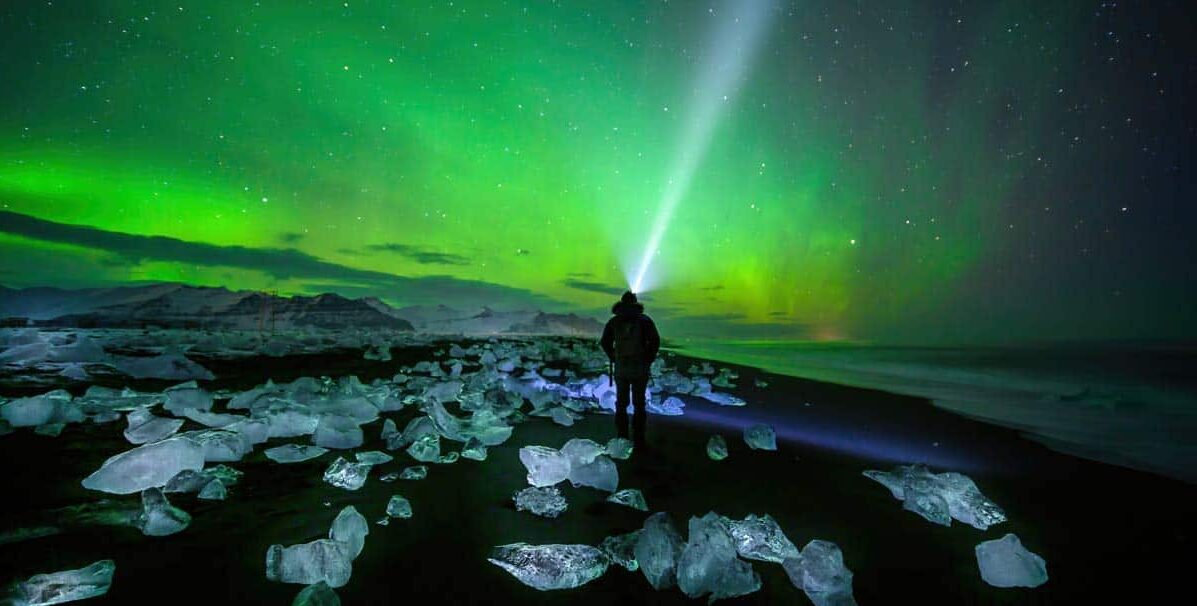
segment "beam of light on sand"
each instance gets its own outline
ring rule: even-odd
[[[730,106],[734,95],[742,82],[754,56],[764,40],[772,4],[772,0],[728,0],[714,17],[721,21],[716,29],[709,56],[696,81],[675,159],[671,166],[647,242],[630,284],[632,292],[643,292],[644,288],[653,286],[646,278],[678,204],[686,195],[698,166],[711,144],[715,129],[720,119]]]

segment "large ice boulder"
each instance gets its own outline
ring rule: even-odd
[[[862,475],[878,482],[887,487],[895,498],[901,500],[905,509],[912,511],[932,522],[943,525],[949,525],[952,518],[981,530],[1007,520],[1001,508],[982,494],[974,482],[965,475],[953,472],[933,474],[923,465],[897,466],[891,473],[867,469]]]
[[[115,570],[114,560],[101,560],[83,568],[35,575],[23,582],[16,583],[12,589],[13,603],[18,606],[29,606],[57,604],[76,601],[101,596],[107,593],[110,587]]]
[[[749,563],[738,558],[736,546],[722,516],[710,512],[700,518],[692,517],[689,522],[689,538],[677,561],[676,573],[678,587],[689,597],[694,598],[710,594],[710,601],[749,594],[760,589],[762,581]]]
[[[989,585],[1002,588],[1015,587],[1037,587],[1047,582],[1048,578],[1045,560],[1038,555],[1027,550],[1015,534],[1007,534],[1000,539],[981,542],[975,548],[975,554],[982,579]]]
[[[657,512],[647,518],[634,548],[634,553],[640,569],[654,589],[660,590],[672,587],[676,582],[677,561],[684,547],[684,542],[666,512]]]
[[[596,579],[605,573],[609,564],[607,556],[599,549],[588,545],[530,545],[523,542],[495,547],[487,560],[504,569],[525,584],[542,591],[575,588]]]
[[[269,546],[266,557],[266,579],[273,581],[308,585],[323,582],[334,588],[343,586],[348,582],[352,574],[352,558],[349,554],[349,546],[343,542],[330,539],[320,539],[307,543],[285,547],[276,544]]]
[[[351,558],[357,558],[364,546],[365,539],[369,532],[369,526],[365,518],[352,506],[346,506],[339,513],[332,523],[329,534],[329,538],[347,544],[347,552]]]
[[[795,587],[802,589],[815,606],[857,606],[852,591],[852,573],[848,570],[843,561],[842,553],[836,544],[821,540],[813,540],[804,547],[799,556],[788,558],[782,563],[784,570]]]
[[[45,394],[15,399],[0,407],[0,417],[14,427],[28,427],[37,426],[49,423],[54,420],[60,407],[70,402],[71,394],[63,390],[55,390]]]
[[[130,494],[154,487],[161,487],[182,470],[202,470],[205,460],[203,446],[183,437],[176,437],[138,447],[107,459],[100,468],[81,482],[85,488],[118,494]]]

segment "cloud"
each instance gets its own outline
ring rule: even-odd
[[[450,265],[461,266],[468,265],[470,261],[467,257],[451,253],[444,253],[416,246],[398,243],[367,245],[364,250],[375,252],[385,252],[398,254],[421,264],[440,265]]]
[[[293,245],[299,241],[306,237],[306,235],[298,232],[284,232],[279,235],[279,241],[286,245]]]
[[[715,285],[711,286],[705,287],[701,287],[697,290],[708,291],[719,291],[725,289],[724,285]]]
[[[801,339],[810,338],[812,333],[811,327],[805,324],[793,322],[749,322],[744,314],[732,313],[697,315],[675,315],[668,313],[662,313],[659,322],[662,327],[662,334],[667,337],[671,334],[687,336],[701,336],[710,338],[765,339]]]
[[[411,277],[355,268],[326,261],[294,249],[225,246],[180,240],[172,237],[139,235],[110,231],[88,226],[59,223],[8,211],[0,211],[0,232],[37,240],[67,244],[106,252],[130,264],[148,260],[212,267],[229,267],[261,272],[277,279],[300,280],[323,292],[336,292],[358,296],[379,296],[400,304],[441,303],[452,305],[491,305],[497,307],[555,310],[569,309],[568,305],[539,293],[482,281],[461,279],[446,275]]]
[[[625,291],[625,288],[611,286],[596,282],[581,280],[572,278],[568,278],[560,282],[565,286],[576,289],[610,295],[619,296]]]

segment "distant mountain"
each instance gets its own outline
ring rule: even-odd
[[[569,314],[557,314],[538,311],[495,311],[485,307],[464,311],[444,306],[412,306],[397,309],[374,297],[351,299],[329,293],[313,296],[282,297],[253,291],[231,291],[225,288],[199,287],[173,283],[155,283],[135,286],[72,290],[45,287],[10,289],[0,286],[0,317],[26,317],[41,325],[83,327],[143,327],[147,326],[254,330],[263,324],[282,330],[309,327],[328,329],[381,328],[439,334],[481,335],[516,334],[539,334],[597,336],[603,327],[595,319]]]

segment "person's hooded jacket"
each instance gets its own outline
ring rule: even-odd
[[[622,300],[614,304],[612,308],[613,317],[606,323],[600,343],[603,350],[614,364],[615,379],[647,379],[649,375],[649,368],[659,352],[660,344],[660,337],[654,322],[645,314],[643,305],[632,298],[625,296]],[[617,334],[639,334],[640,342],[638,347],[617,347]],[[633,351],[634,355],[628,355],[628,349]],[[631,322],[638,326],[628,326]]]

